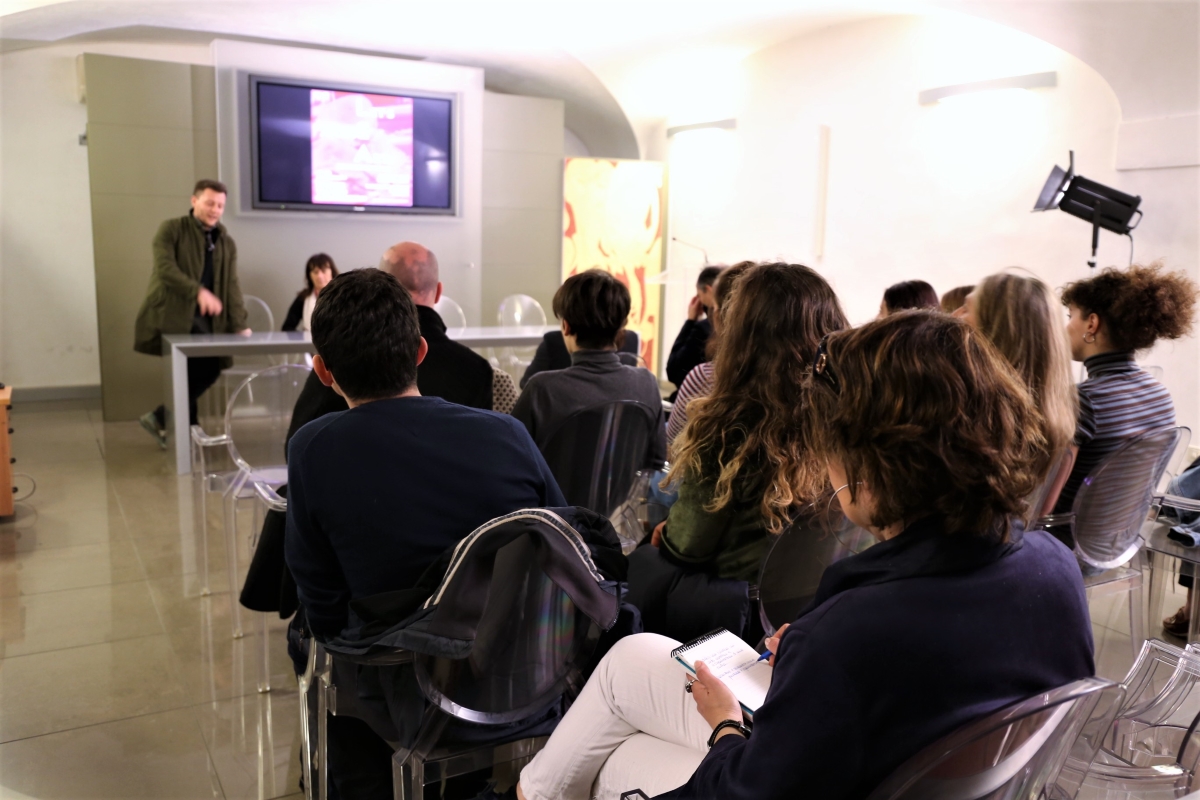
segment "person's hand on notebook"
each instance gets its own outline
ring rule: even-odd
[[[696,676],[691,693],[696,703],[698,711],[709,725],[714,728],[722,721],[727,720],[741,721],[743,717],[741,705],[731,690],[719,679],[711,671],[703,661],[699,661],[695,664]]]
[[[772,654],[767,662],[773,667],[775,663],[776,656],[781,638],[791,623],[786,623],[777,630],[773,636],[766,639],[764,643],[767,650]]]

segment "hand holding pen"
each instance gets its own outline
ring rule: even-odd
[[[780,640],[783,634],[789,626],[790,623],[782,626],[776,631],[774,635],[765,640],[766,651],[759,656],[758,661],[768,660],[768,662],[773,668],[775,661],[775,653],[777,652]]]

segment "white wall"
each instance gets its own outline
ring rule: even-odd
[[[75,59],[82,51],[201,64],[209,61],[207,46],[104,43],[48,46],[0,54],[0,380],[19,388],[89,386],[100,384],[87,151],[77,140],[87,127],[86,107],[77,100]]]
[[[894,281],[925,278],[941,292],[1009,266],[1027,267],[1055,287],[1087,275],[1091,227],[1063,213],[1029,213],[1052,164],[1064,164],[1072,148],[1080,174],[1144,197],[1145,220],[1137,231],[1137,261],[1159,259],[1200,279],[1196,223],[1200,202],[1196,168],[1117,172],[1115,165],[1121,110],[1112,89],[1092,68],[1053,46],[995,24],[951,15],[894,17],[838,26],[785,42],[746,58],[712,117],[736,115],[737,131],[697,131],[678,135],[669,143],[672,235],[705,246],[714,260],[783,259],[814,265],[835,286],[853,323],[864,322],[876,314],[883,290]],[[1195,427],[1200,420],[1196,339],[1157,346],[1143,361],[1164,365],[1181,423]],[[977,94],[926,107],[917,103],[919,90],[944,85],[1049,70],[1058,71],[1056,89]],[[818,126],[831,128],[826,242],[822,259],[814,254]],[[691,288],[685,283],[668,286],[664,323],[667,343],[680,323]],[[1102,231],[1100,264],[1127,264],[1129,241]],[[697,261],[695,254],[674,246],[671,264]]]

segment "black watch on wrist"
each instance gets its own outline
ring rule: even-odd
[[[707,746],[711,748],[715,742],[718,735],[722,730],[729,728],[735,729],[746,739],[750,738],[751,730],[739,720],[726,719],[718,723],[714,728],[707,742]]]

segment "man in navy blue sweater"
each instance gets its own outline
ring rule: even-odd
[[[411,296],[391,274],[366,268],[342,274],[327,285],[313,313],[314,370],[322,382],[344,397],[350,410],[326,415],[302,427],[289,443],[286,560],[296,582],[300,604],[312,631],[321,638],[335,635],[346,625],[350,600],[412,587],[425,569],[445,551],[486,521],[522,508],[566,505],[556,482],[526,429],[514,418],[421,396],[416,385],[417,367],[427,351]],[[391,797],[390,749],[359,720],[330,716],[330,771],[338,796],[350,798]]]

